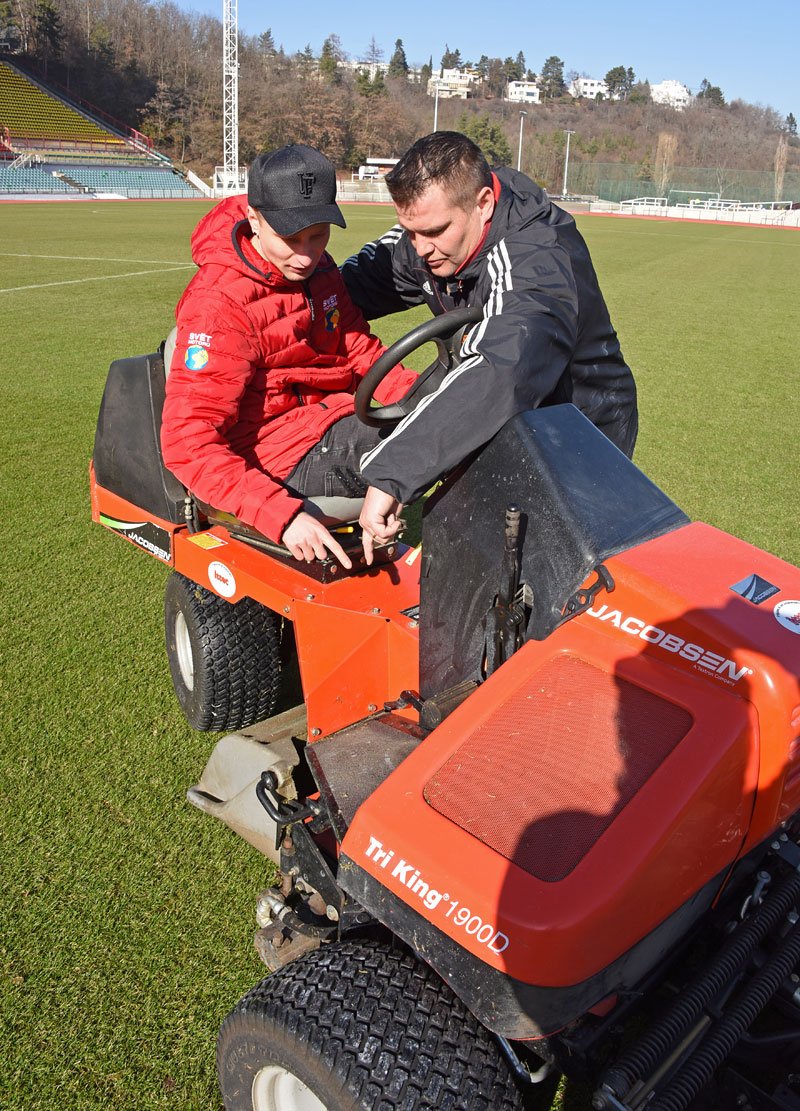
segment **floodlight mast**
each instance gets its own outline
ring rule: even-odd
[[[238,0],[223,0],[223,23],[224,39],[223,62],[223,125],[224,159],[222,189],[223,195],[231,195],[242,191],[242,183],[240,179],[238,151]]]

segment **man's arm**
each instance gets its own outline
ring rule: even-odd
[[[347,259],[341,267],[341,272],[351,298],[364,315],[369,320],[424,303],[420,287],[426,274],[415,275],[406,258],[405,233],[400,225],[396,225],[378,239],[365,245],[357,254]]]
[[[224,304],[214,313],[193,314],[190,307],[180,314],[175,352],[167,383],[161,437],[165,464],[192,493],[219,509],[231,513],[277,541],[288,523],[302,510],[303,501],[289,494],[283,485],[233,451],[225,434],[238,418],[240,401],[253,375],[257,356],[245,322],[237,320],[235,306]]]
[[[512,416],[537,406],[554,392],[570,360],[576,339],[578,307],[575,282],[568,254],[555,244],[533,250],[524,238],[515,243],[509,239],[495,245],[488,261],[493,283],[484,311],[484,319],[474,326],[461,350],[465,360],[446,377],[437,391],[426,397],[387,437],[361,459],[362,475],[368,483],[403,504],[413,500],[473,451],[487,442]]]

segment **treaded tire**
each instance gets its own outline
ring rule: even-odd
[[[276,1064],[301,1080],[330,1111],[423,1111],[511,1111],[525,1106],[507,1063],[491,1035],[482,1027],[443,981],[410,954],[378,942],[364,941],[327,945],[277,971],[246,994],[221,1025],[217,1050],[218,1077],[226,1111],[252,1111],[252,1084],[260,1069]]]
[[[281,621],[278,616],[250,598],[244,598],[233,605],[177,572],[173,572],[167,583],[165,595],[165,630],[167,654],[175,692],[186,718],[195,729],[205,731],[229,731],[247,727],[270,716],[277,703],[281,673]]]

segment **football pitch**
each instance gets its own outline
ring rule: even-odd
[[[200,202],[0,203],[0,333],[5,426],[2,441],[2,576],[6,599],[2,648],[0,782],[1,968],[0,995],[0,1108],[218,1108],[213,1046],[220,1021],[239,997],[265,973],[252,946],[255,895],[267,882],[267,868],[253,848],[185,803],[185,790],[198,780],[213,741],[186,726],[173,695],[163,648],[162,595],[167,572],[162,565],[90,523],[87,470],[106,371],[113,358],[153,351],[172,326],[174,305],[193,272],[188,236],[208,205]],[[693,518],[707,521],[793,563],[800,563],[797,522],[800,367],[800,234],[795,231],[579,216],[627,360],[639,388],[640,432],[635,462]],[[334,230],[330,249],[338,262],[391,224],[391,208],[347,205],[347,231]],[[376,324],[382,339],[390,342],[427,316],[420,310]]]

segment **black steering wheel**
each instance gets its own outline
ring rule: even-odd
[[[375,428],[399,421],[410,413],[423,397],[435,391],[446,376],[461,363],[460,348],[466,327],[482,319],[484,310],[478,306],[454,310],[432,318],[415,328],[388,348],[364,376],[355,393],[355,412],[360,421]],[[407,394],[397,402],[387,406],[372,407],[371,403],[376,390],[392,369],[412,352],[427,342],[435,343],[438,357],[419,377]]]

